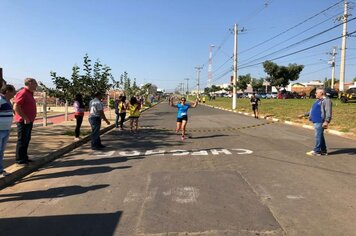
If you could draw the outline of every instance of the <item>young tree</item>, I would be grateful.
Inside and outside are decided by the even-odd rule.
[[[94,64],[94,75],[92,75],[92,70],[91,61],[86,53],[83,59],[84,75],[80,75],[80,68],[76,65],[73,66],[72,71],[71,80],[61,76],[57,76],[57,72],[51,72],[52,80],[56,88],[51,89],[46,87],[42,84],[48,92],[50,96],[54,96],[64,101],[72,101],[77,93],[82,93],[85,104],[88,105],[88,103],[94,94],[98,91],[106,92],[108,90],[113,86],[109,82],[110,77],[113,81],[113,78],[110,72],[111,71],[110,67],[101,64],[99,60]]]
[[[262,78],[258,79],[258,80],[254,78],[253,78],[251,82],[251,86],[254,92],[258,92],[262,87],[263,89],[263,85],[264,79]]]
[[[275,63],[271,61],[266,61],[263,63],[264,71],[269,75],[267,76],[266,81],[270,82],[270,86],[275,86],[278,91],[282,88],[283,88],[289,85],[290,81],[294,81],[298,79],[300,74],[304,67],[304,65],[290,64],[287,66],[280,66]]]
[[[332,79],[329,79],[325,78],[324,81],[324,87],[331,87],[331,85]],[[334,84],[338,82],[340,81],[335,79]]]
[[[250,84],[252,79],[250,74],[245,74],[247,75],[241,75],[240,74],[239,79],[236,84],[237,88],[238,88],[243,92],[247,89],[248,85],[249,84]]]

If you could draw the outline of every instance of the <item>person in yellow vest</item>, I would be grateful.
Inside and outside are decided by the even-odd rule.
[[[131,97],[129,105],[129,110],[130,128],[131,132],[135,134],[138,130],[138,120],[140,116],[141,105],[138,101],[136,97]]]
[[[206,101],[206,99],[204,95],[202,98],[202,102],[205,103]]]

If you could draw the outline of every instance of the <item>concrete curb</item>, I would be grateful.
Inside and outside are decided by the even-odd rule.
[[[263,119],[270,120],[277,122],[283,123],[289,125],[301,127],[306,129],[310,129],[314,130],[314,127],[310,125],[307,125],[289,121],[286,121],[271,117],[268,117],[264,116]],[[326,128],[325,133],[336,135],[345,138],[356,140],[356,136],[351,133],[346,133],[335,130],[327,129]],[[206,106],[217,109],[224,110],[248,116],[255,116],[251,113],[243,112],[229,109],[218,107],[206,104],[199,104]]]
[[[5,177],[0,177],[0,190],[12,184],[35,171],[46,164],[64,155],[81,146],[91,140],[90,134],[79,140],[67,145],[62,148],[48,154],[36,157],[33,158],[34,162],[32,162],[27,166],[18,166],[16,163],[10,166],[5,170],[12,174]],[[100,130],[100,135],[101,135],[109,131],[115,127],[115,123]],[[146,108],[141,111],[141,113],[146,111],[149,109],[154,107],[160,103],[156,103],[151,107]],[[128,120],[126,118],[125,122]]]

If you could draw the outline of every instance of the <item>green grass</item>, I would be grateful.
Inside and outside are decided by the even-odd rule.
[[[262,117],[267,115],[279,119],[287,121],[291,121],[304,124],[310,124],[307,118],[300,118],[298,117],[309,111],[315,99],[261,99],[261,104],[259,107],[259,112]],[[350,132],[356,135],[356,103],[342,103],[337,99],[333,99],[333,116],[332,121],[330,125],[330,129],[334,129],[343,132]],[[206,104],[232,109],[232,98],[216,98],[216,101],[206,101]],[[250,104],[249,99],[237,99],[237,111],[247,112],[252,113],[251,105]]]

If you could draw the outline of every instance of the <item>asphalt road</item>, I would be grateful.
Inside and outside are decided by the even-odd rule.
[[[309,157],[304,154],[312,148],[314,141],[313,131],[201,106],[189,110],[189,121],[188,128],[190,137],[183,142],[174,132],[176,110],[164,102],[144,113],[140,119],[141,131],[135,136],[126,131],[113,130],[101,137],[108,148],[101,152],[90,150],[87,144],[27,177],[17,184],[0,191],[0,235],[356,235],[356,141],[328,135],[326,137],[330,155],[326,157]]]

